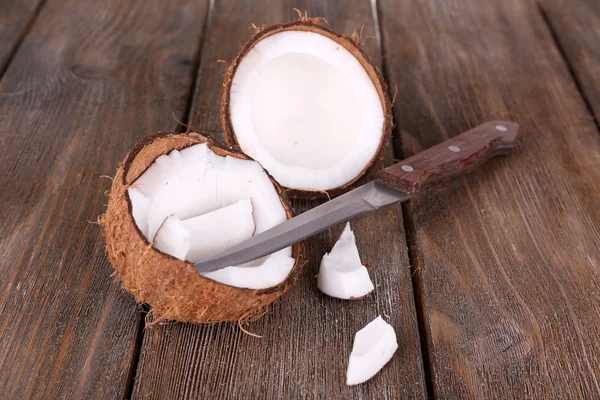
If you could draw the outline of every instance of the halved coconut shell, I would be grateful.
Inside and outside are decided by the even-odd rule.
[[[383,152],[390,139],[393,126],[392,106],[388,94],[388,88],[380,72],[370,61],[368,57],[361,49],[356,39],[338,34],[325,27],[319,25],[320,18],[304,19],[288,23],[276,25],[260,29],[251,37],[231,64],[226,74],[221,97],[221,123],[224,130],[226,143],[240,151],[245,151],[239,142],[232,122],[230,104],[233,79],[242,60],[258,42],[272,35],[286,31],[310,31],[324,36],[338,43],[351,53],[361,63],[376,89],[383,111],[384,120],[381,138],[377,149],[369,162],[360,173],[343,185],[325,190],[317,189],[287,187],[286,191],[290,197],[308,199],[338,196],[364,182],[359,180],[364,177],[373,169],[381,169],[383,158]],[[275,171],[269,171],[272,175]]]
[[[154,320],[173,320],[186,322],[211,323],[242,320],[256,314],[280,296],[295,283],[305,259],[302,244],[292,246],[292,257],[296,260],[293,268],[285,280],[277,286],[259,290],[239,288],[217,282],[201,275],[192,264],[156,250],[138,228],[132,215],[132,204],[127,190],[132,184],[159,156],[200,143],[207,143],[210,149],[218,155],[249,159],[246,155],[233,151],[198,133],[179,134],[160,132],[142,139],[129,153],[118,169],[112,185],[107,211],[102,218],[106,239],[106,246],[109,258],[125,288],[134,295],[138,302],[150,305]],[[293,217],[293,210],[285,193],[271,177],[289,219]]]

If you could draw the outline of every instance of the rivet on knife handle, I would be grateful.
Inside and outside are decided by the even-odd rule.
[[[519,125],[513,122],[505,121],[492,121],[481,125],[415,155],[379,172],[375,180],[379,182],[410,195],[423,190],[432,184],[440,180],[454,177],[469,171],[493,156],[508,154],[516,145]]]

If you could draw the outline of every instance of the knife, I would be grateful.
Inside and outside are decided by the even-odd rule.
[[[474,169],[488,159],[494,156],[507,154],[516,146],[518,133],[518,124],[507,121],[490,121],[432,147],[411,157],[380,171],[376,176],[374,181],[368,183],[235,245],[228,249],[194,265],[198,271],[202,273],[215,271],[229,266],[238,265],[260,258],[312,236],[334,225],[366,212],[372,211],[405,201],[445,180],[458,176]]]

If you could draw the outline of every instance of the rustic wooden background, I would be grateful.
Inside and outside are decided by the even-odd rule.
[[[600,3],[596,0],[418,0],[276,1],[254,0],[0,0],[0,398],[230,398],[336,398],[481,398],[600,399],[600,136]],[[325,297],[317,292],[314,279],[320,257],[331,247],[341,229],[340,225],[308,241],[311,260],[297,286],[276,303],[264,318],[245,327],[263,338],[246,335],[234,324],[211,326],[168,324],[144,330],[144,313],[113,278],[99,227],[92,223],[105,208],[107,180],[133,143],[158,130],[183,130],[172,116],[199,128],[219,131],[219,95],[226,66],[217,60],[231,60],[251,33],[250,24],[271,24],[296,18],[294,7],[325,18],[332,28],[348,35],[364,26],[365,50],[386,75],[394,101],[395,137],[386,161],[411,155],[489,119],[511,119],[521,124],[522,144],[513,156],[492,161],[479,171],[439,191],[400,206],[352,220],[361,254],[374,268],[375,294],[358,302],[345,302]],[[350,389],[344,385],[345,370],[355,331],[380,314],[387,314],[398,335],[400,349],[387,367],[370,382]],[[318,203],[296,202],[302,211]]]

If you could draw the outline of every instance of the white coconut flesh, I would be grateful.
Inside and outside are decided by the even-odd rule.
[[[375,85],[358,59],[336,41],[315,32],[299,31],[284,31],[267,37],[257,42],[241,60],[232,79],[229,110],[232,126],[238,143],[244,152],[258,161],[285,187],[301,189],[328,190],[340,187],[354,180],[366,168],[377,153],[384,131],[384,110]]]
[[[167,218],[158,230],[154,238],[154,247],[175,257],[195,263],[201,261],[214,254],[222,251],[240,242],[249,238],[253,235],[255,228],[254,220],[252,214],[252,205],[250,199],[243,199],[235,203],[208,213],[191,218],[182,221],[174,215]]]
[[[273,184],[258,162],[217,155],[204,144],[198,144],[179,151],[175,150],[167,155],[160,156],[132,185],[128,190],[132,205],[132,214],[140,232],[159,250],[180,259],[195,263],[226,249],[252,236],[279,224],[287,219],[286,211]],[[262,259],[239,266],[232,266],[203,275],[219,282],[238,287],[253,289],[269,288],[283,282],[293,268],[295,261],[291,256],[291,246]]]
[[[396,335],[392,326],[386,322],[379,316],[365,327],[357,332],[355,336],[353,347],[349,360],[347,375],[347,385],[354,385],[362,383],[368,380],[378,373],[391,359],[398,347]]]
[[[342,299],[355,299],[363,297],[375,289],[369,275],[367,268],[362,265],[356,244],[355,237],[348,221],[340,237],[329,254],[328,252],[322,259],[318,276],[318,288],[324,293],[330,296]]]
[[[255,226],[253,216],[252,204],[250,199],[243,199],[233,204],[199,216],[185,220],[181,222],[182,227],[190,233],[190,250],[187,254],[186,259],[194,263],[205,259],[211,255],[224,250],[253,236],[255,230]],[[205,240],[208,236],[212,239],[209,241]]]
[[[191,247],[190,240],[190,232],[184,228],[180,220],[175,216],[168,216],[165,220],[155,236],[153,245],[155,248],[180,259],[185,259]]]

